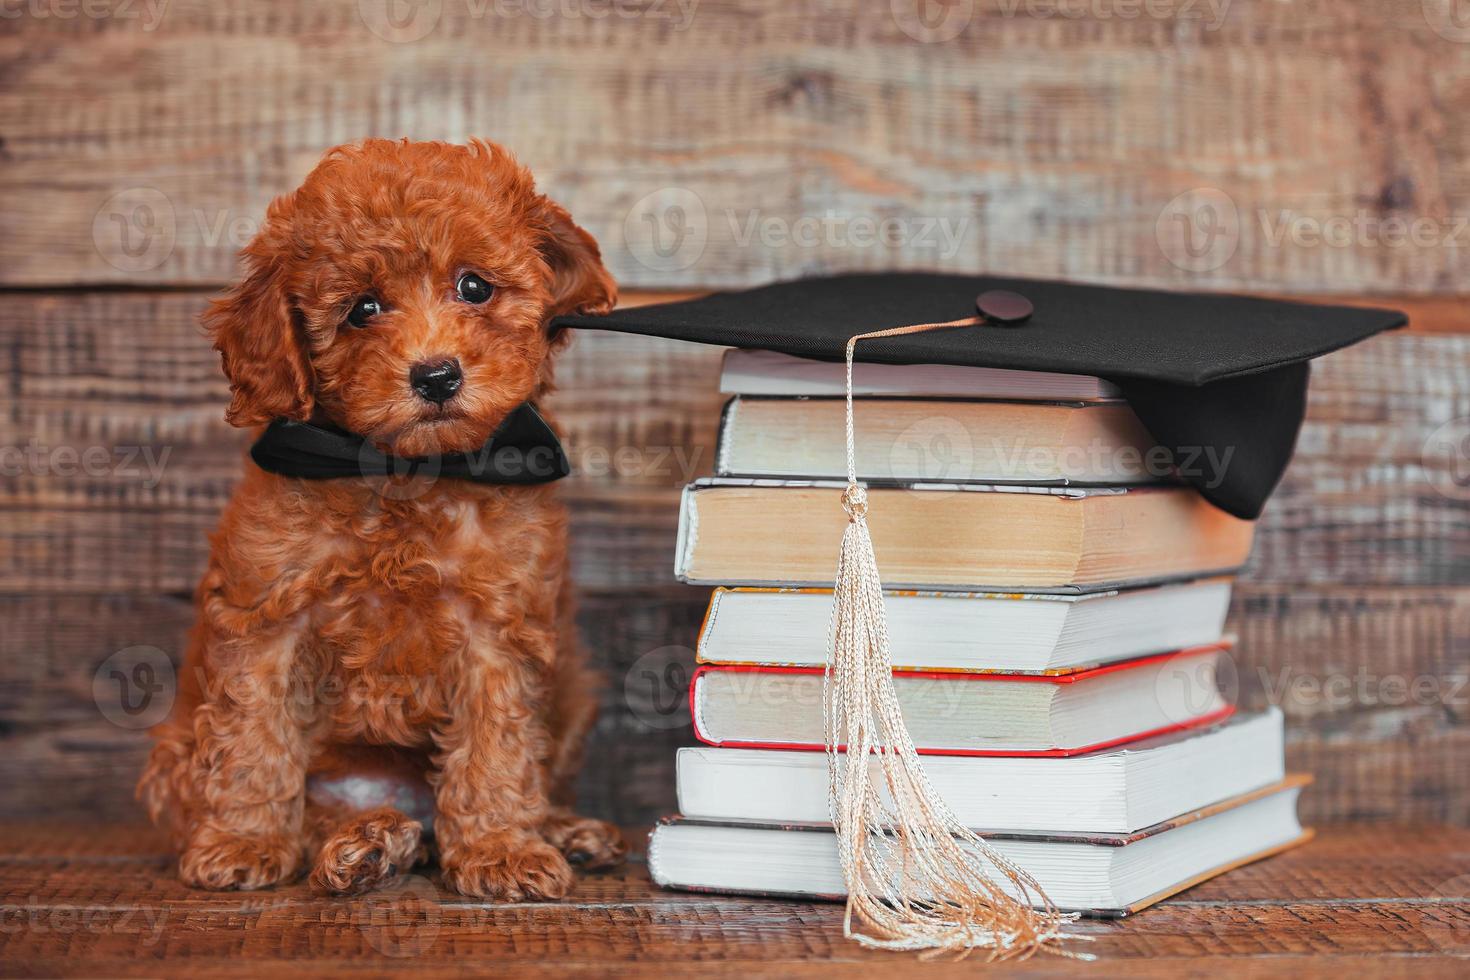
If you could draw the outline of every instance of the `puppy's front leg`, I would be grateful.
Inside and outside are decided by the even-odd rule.
[[[574,875],[562,854],[538,834],[549,810],[544,772],[551,745],[541,706],[545,691],[541,669],[533,657],[515,658],[501,653],[468,653],[451,697],[452,720],[438,732],[435,834],[446,885],[465,895],[514,901],[560,899],[570,890]]]
[[[310,673],[297,656],[298,632],[283,628],[266,636],[204,639],[197,663],[208,664],[208,674],[190,719],[195,742],[190,763],[193,791],[191,817],[178,866],[184,883],[210,889],[252,889],[270,886],[294,875],[301,863],[305,773],[309,759],[308,729],[315,709]]]

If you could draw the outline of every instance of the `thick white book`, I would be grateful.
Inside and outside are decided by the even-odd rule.
[[[924,767],[931,784],[964,824],[976,829],[999,827],[1025,832],[1130,833],[1184,813],[1279,782],[1284,777],[1282,712],[1274,707],[1264,712],[1242,716],[1209,728],[1175,732],[1119,748],[1064,758],[1008,757],[926,757]],[[829,819],[826,753],[776,750],[687,747],[677,751],[677,789],[680,814],[693,819],[779,823],[820,822]],[[876,759],[873,766],[875,784],[883,785]]]
[[[1292,776],[1275,785],[1178,816],[1130,834],[1019,834],[1008,830],[986,831],[987,842],[1008,860],[1029,873],[1058,908],[1115,918],[1131,914],[1205,879],[1311,839],[1297,817],[1297,798],[1310,777]],[[659,886],[687,890],[811,898],[841,899],[847,893],[831,824],[759,824],[699,821],[677,816],[659,824],[651,835],[648,853],[649,874]],[[1002,874],[991,875],[1001,888],[1013,888]]]
[[[868,396],[918,397],[1058,401],[1090,401],[1122,398],[1119,387],[1098,377],[1057,373],[930,364],[895,365],[859,362],[854,365],[854,395]],[[733,349],[725,353],[719,387],[723,393],[739,395],[764,395],[843,396],[845,392],[845,367],[842,363],[813,360],[769,351]]]
[[[1084,594],[1060,594],[891,591],[885,594],[893,666],[903,669],[984,669],[1019,673],[1067,670],[1212,643],[1222,638],[1231,592],[1230,579],[1216,578],[1160,587]],[[716,588],[697,642],[697,657],[705,663],[813,666],[825,664],[832,602],[831,590]]]

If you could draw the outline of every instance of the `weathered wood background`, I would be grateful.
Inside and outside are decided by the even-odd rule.
[[[1280,702],[1289,717],[1291,763],[1320,777],[1305,806],[1312,819],[1470,820],[1470,334],[1461,302],[1470,234],[1470,31],[1449,0],[1279,2],[1275,0],[767,2],[748,0],[360,0],[294,4],[32,0],[0,18],[0,339],[7,399],[0,429],[0,816],[137,816],[129,794],[146,740],[117,702],[134,665],[178,656],[208,532],[235,479],[244,439],[221,421],[226,388],[195,319],[274,195],[293,187],[327,146],[367,135],[498,140],[514,148],[599,240],[626,290],[694,290],[840,269],[941,268],[1277,294],[1391,295],[1415,314],[1417,328],[1321,361],[1298,457],[1266,515],[1233,615],[1245,703]],[[628,823],[671,809],[673,748],[689,740],[677,697],[706,593],[670,582],[678,486],[711,465],[718,351],[638,338],[585,335],[567,357],[557,407],[580,471],[570,483],[585,638],[610,678],[585,789],[591,809]]]

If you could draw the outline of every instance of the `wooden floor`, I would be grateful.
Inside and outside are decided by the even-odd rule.
[[[318,900],[300,884],[262,893],[199,893],[178,884],[161,838],[148,830],[74,826],[9,826],[0,841],[0,974],[20,976],[184,976],[192,978],[286,972],[302,976],[411,972],[416,976],[464,974],[516,977],[558,975],[875,976],[922,972],[907,956],[866,951],[841,938],[840,906],[668,893],[652,887],[639,854],[621,873],[582,879],[572,898],[560,904],[489,905],[448,895],[430,874],[402,877],[394,888],[358,900]],[[1031,973],[1088,972],[1094,976],[1149,976],[1290,974],[1294,976],[1470,975],[1470,829],[1380,827],[1327,829],[1305,848],[1233,872],[1124,922],[1081,922],[1101,963],[1072,963],[1049,957],[1018,966]],[[982,962],[923,963],[922,975],[946,976],[981,972]]]

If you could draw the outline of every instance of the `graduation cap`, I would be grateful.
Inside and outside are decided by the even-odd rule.
[[[1257,517],[1288,464],[1305,411],[1310,359],[1407,323],[1405,315],[1393,310],[1317,305],[1234,295],[1180,293],[1038,280],[917,273],[844,275],[791,281],[745,291],[718,293],[691,301],[621,310],[606,315],[561,317],[555,325],[621,331],[711,344],[761,349],[821,360],[842,361],[847,341],[856,334],[910,325],[957,323],[955,327],[866,340],[856,351],[857,361],[895,364],[944,364],[1099,376],[1117,385],[1158,444],[1172,451],[1181,476],[1221,509],[1248,520]],[[1206,467],[1189,464],[1206,453],[1227,465]]]

